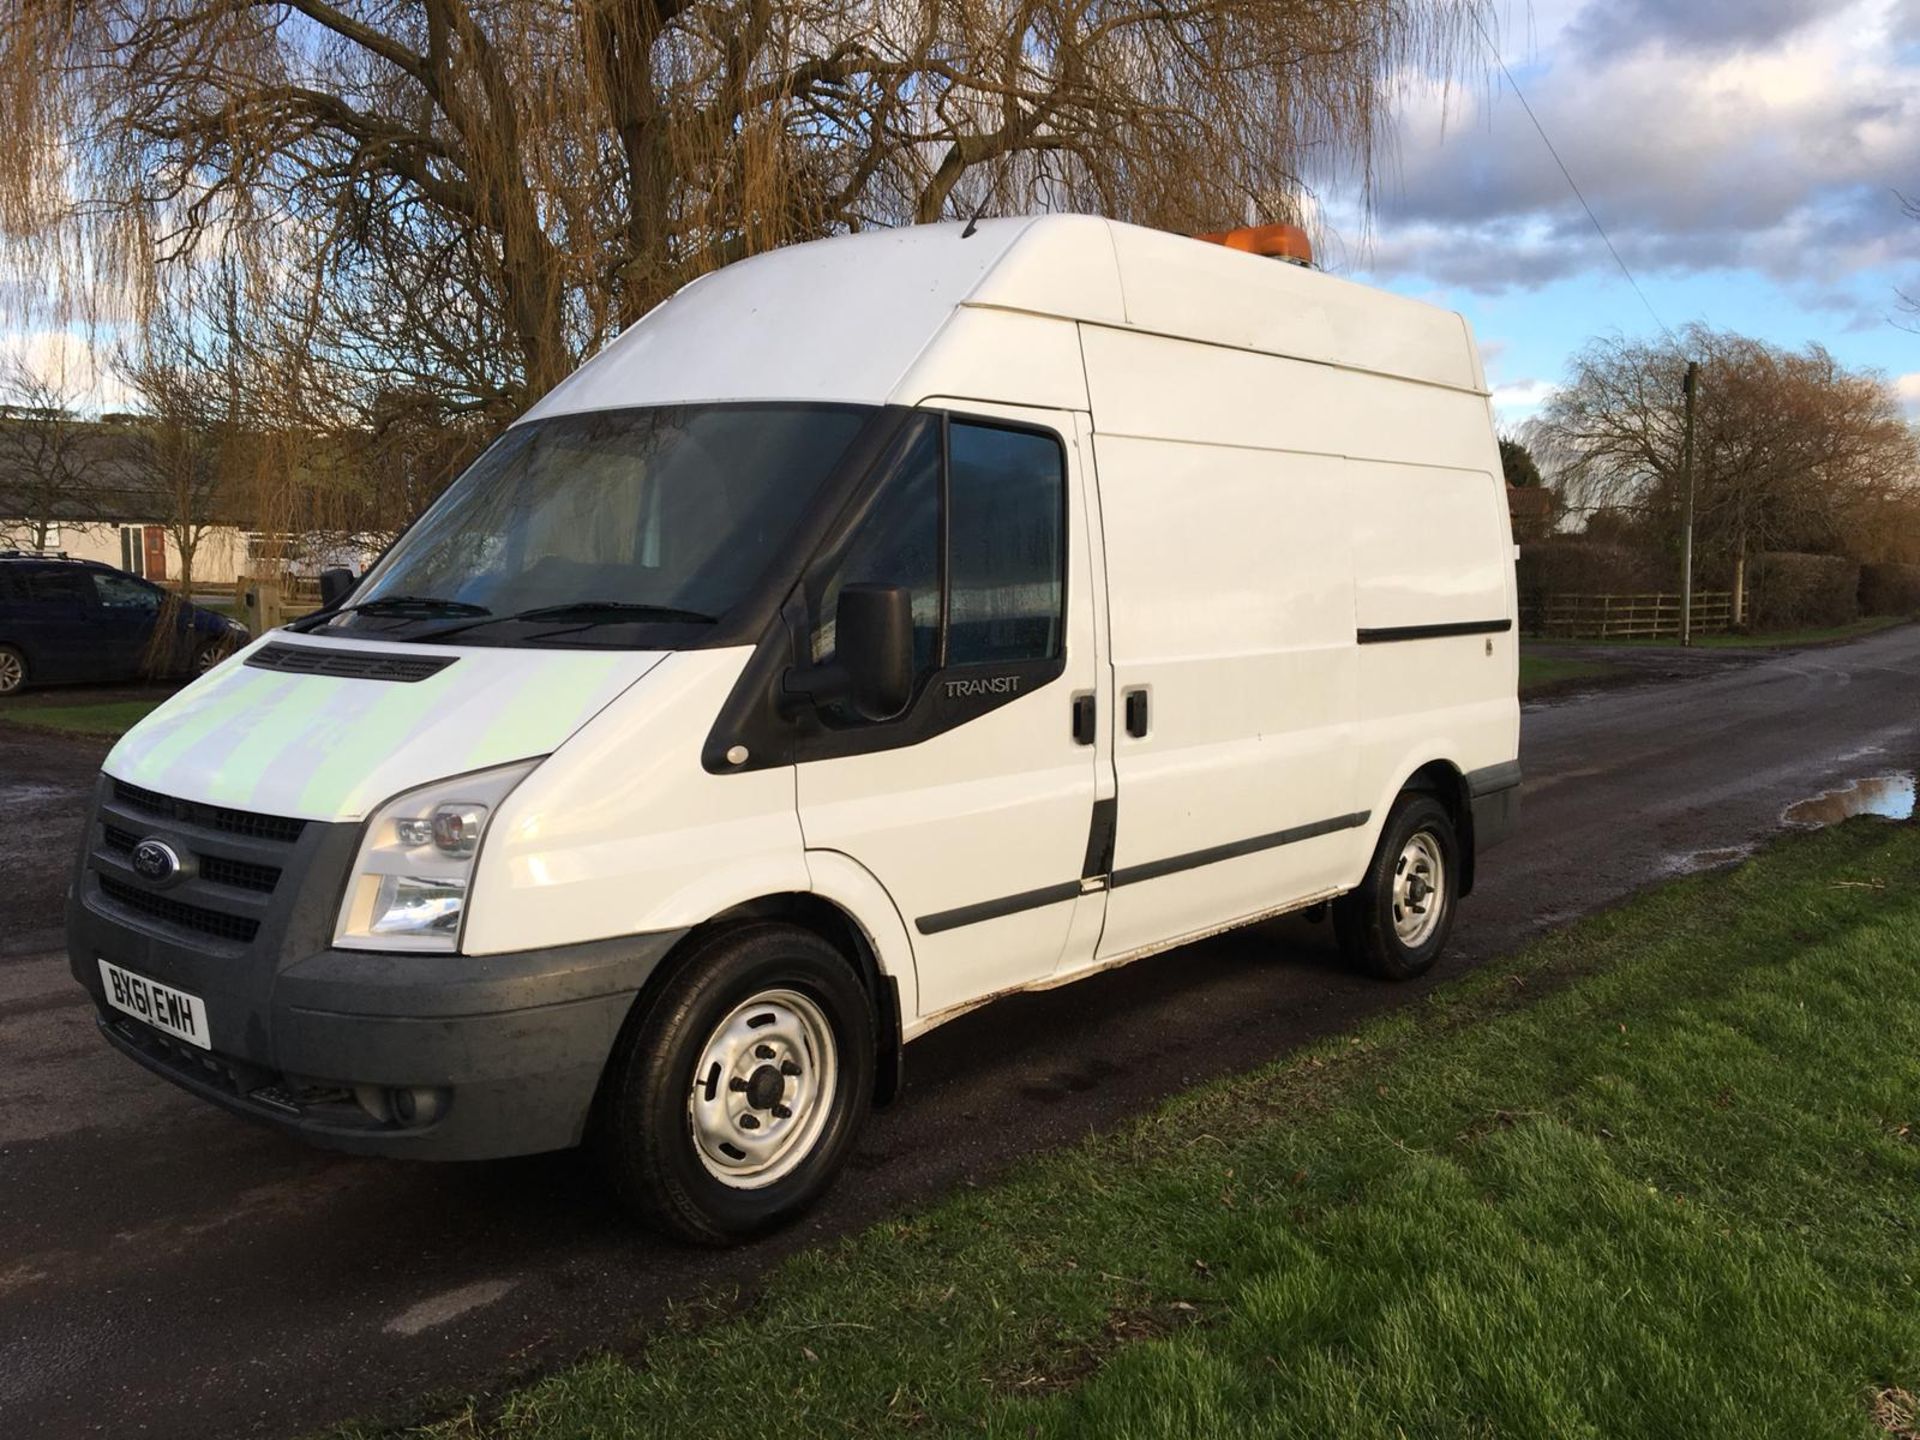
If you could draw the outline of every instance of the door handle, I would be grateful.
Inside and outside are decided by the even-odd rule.
[[[1125,724],[1127,732],[1132,738],[1144,738],[1150,729],[1149,704],[1149,694],[1146,688],[1135,688],[1125,692]]]
[[[1095,694],[1088,692],[1074,696],[1072,704],[1072,735],[1075,742],[1085,747],[1095,744],[1097,717]]]

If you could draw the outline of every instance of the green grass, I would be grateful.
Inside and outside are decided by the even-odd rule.
[[[1870,616],[1837,626],[1822,628],[1752,634],[1732,633],[1695,636],[1692,644],[1697,647],[1722,649],[1785,648],[1840,642],[1863,637],[1915,621],[1913,616]],[[1594,646],[1671,648],[1678,645],[1677,638],[1655,639],[1584,640],[1560,642]]]
[[[461,1405],[424,1429],[435,1438],[956,1434],[1000,1436],[1845,1436],[1887,1434],[1920,1378],[1920,827],[1864,821],[1787,843],[1735,871],[1681,881],[1571,928],[1367,1027],[1260,1071],[1194,1091],[1115,1135],[1027,1163],[1011,1178],[786,1262],[746,1310],[694,1306],[642,1341],[608,1316],[609,1353],[511,1393]]]
[[[80,735],[116,737],[124,733],[164,701],[164,696],[152,699],[108,701],[67,705],[47,705],[15,701],[0,703],[0,722],[28,728]]]
[[[1523,651],[1520,658],[1519,693],[1523,697],[1550,690],[1555,690],[1584,681],[1607,679],[1622,673],[1626,667],[1606,662],[1576,660],[1528,654]]]
[[[1712,648],[1785,648],[1835,642],[1861,637],[1911,622],[1913,617],[1895,616],[1870,616],[1840,626],[1752,635],[1731,634],[1699,637],[1695,643]]]

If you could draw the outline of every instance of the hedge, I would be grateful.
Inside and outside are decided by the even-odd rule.
[[[1784,552],[1765,552],[1753,556],[1748,569],[1748,627],[1759,632],[1844,624],[1859,616],[1862,566],[1842,557]]]
[[[1920,615],[1920,565],[1891,563],[1863,564],[1860,573],[1859,602],[1861,613],[1868,615]]]

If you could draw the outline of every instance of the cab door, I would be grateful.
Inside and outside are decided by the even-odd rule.
[[[1098,788],[1096,730],[1103,681],[1095,652],[1094,590],[1075,414],[972,405],[920,416],[829,552],[803,582],[806,647],[815,663],[831,659],[833,606],[844,583],[904,585],[913,596],[916,674],[913,697],[900,715],[878,721],[831,709],[795,751],[798,808],[807,848],[846,854],[873,874],[898,906],[914,948],[922,1016],[1052,976],[1074,934],[1087,933],[1087,905],[1104,903],[1088,854]]]

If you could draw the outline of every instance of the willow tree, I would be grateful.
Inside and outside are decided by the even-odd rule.
[[[7,0],[14,15],[0,35],[0,237],[61,293],[138,311],[152,299],[149,276],[219,249],[248,266],[249,340],[281,348],[284,385],[373,408],[395,395],[432,397],[443,414],[504,418],[563,376],[586,353],[698,273],[764,248],[830,233],[991,210],[1084,209],[1173,228],[1211,228],[1296,204],[1310,175],[1336,169],[1370,178],[1395,75],[1456,72],[1482,0]]]

